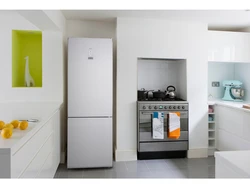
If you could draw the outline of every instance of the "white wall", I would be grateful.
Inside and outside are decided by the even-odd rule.
[[[250,73],[249,75],[250,69],[250,63],[238,63],[218,62],[209,62],[208,65],[208,96],[211,94],[213,98],[217,98],[221,99],[224,95],[224,88],[222,84],[222,81],[227,80],[238,80],[242,82],[243,83],[242,87],[244,88],[245,92],[244,100],[249,102],[250,100]],[[220,87],[212,87],[212,81],[219,81],[220,83]]]
[[[42,54],[43,62],[43,88],[12,88],[12,29],[21,30],[39,30],[36,26],[32,24],[21,16],[15,11],[0,11],[0,23],[2,26],[0,32],[0,36],[1,44],[0,42],[1,58],[0,81],[1,90],[5,92],[0,92],[0,101],[63,101],[63,97],[62,68],[63,67],[62,60],[62,36],[59,32],[49,31],[43,31],[42,45],[43,55]]]
[[[177,72],[176,74],[178,75],[177,84],[177,88],[178,88],[177,92],[177,96],[182,99],[185,100],[187,100],[187,69],[186,60],[180,60],[176,62],[177,68]]]
[[[167,86],[172,85],[176,87],[177,81],[177,74],[176,76],[177,69],[177,65],[172,62],[165,60],[151,60],[139,59],[137,63],[138,65],[138,90],[142,89],[140,88],[144,88],[147,90],[153,90],[157,91],[158,90],[165,91],[167,87]]]
[[[136,160],[137,156],[136,137],[136,130],[137,114],[136,110],[137,92],[137,57],[176,59],[187,59],[187,99],[189,102],[189,157],[207,156],[207,70],[207,25],[198,23],[173,22],[163,20],[145,19],[119,18],[117,20],[117,137],[116,160]]]
[[[182,91],[182,90],[182,86],[186,88],[186,75],[183,76],[182,73],[186,71],[185,65],[184,67],[180,65],[185,63],[184,62],[175,60],[162,60],[142,59],[138,59],[137,66],[138,64],[138,84],[137,89],[140,90],[143,88],[147,90],[152,90],[156,91],[158,90],[165,91],[168,86],[172,85],[176,88],[177,96],[180,97],[180,95],[185,97],[186,98],[185,94],[186,92]],[[180,83],[184,83],[181,86]]]
[[[235,70],[234,68],[235,64],[234,63],[220,62],[208,62],[208,97],[211,95],[212,98],[217,98],[221,99],[224,95],[224,88],[222,84],[223,81],[226,80],[233,80],[235,76],[234,75]],[[212,87],[212,83],[213,81],[217,81],[220,82],[220,87]]]
[[[110,38],[115,39],[116,34],[115,33],[116,23],[114,22],[107,22],[93,21],[67,20],[67,29],[66,27],[67,33],[67,37],[79,37],[98,38],[98,37],[105,38]]]

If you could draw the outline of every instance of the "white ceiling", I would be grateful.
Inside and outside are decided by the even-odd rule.
[[[241,29],[246,27],[250,27],[250,11],[242,10],[61,10],[66,19],[75,20],[81,20],[104,21],[114,21],[118,17],[124,17],[143,18],[162,19],[182,21],[190,21],[203,22],[208,23],[209,29],[219,29],[236,30]]]

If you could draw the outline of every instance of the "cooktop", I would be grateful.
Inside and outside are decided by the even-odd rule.
[[[169,98],[165,97],[167,98],[152,98],[140,99],[139,97],[138,101],[186,101],[180,98]]]

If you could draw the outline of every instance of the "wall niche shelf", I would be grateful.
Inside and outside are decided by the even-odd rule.
[[[42,87],[42,32],[33,30],[12,30],[12,87]]]

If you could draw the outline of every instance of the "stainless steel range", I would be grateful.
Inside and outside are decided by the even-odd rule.
[[[148,159],[167,158],[186,157],[188,148],[188,102],[181,99],[176,98],[169,100],[165,99],[165,100],[153,100],[138,101],[137,104],[138,114],[137,133],[138,133],[137,137],[138,159]],[[167,136],[167,114],[170,112],[180,112],[181,133],[179,139],[169,139]],[[164,112],[164,139],[153,139],[152,134],[152,116],[153,112]]]

